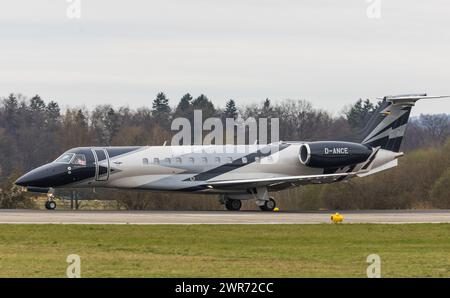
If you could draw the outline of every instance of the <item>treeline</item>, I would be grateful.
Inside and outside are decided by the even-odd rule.
[[[343,136],[349,135],[362,128],[367,120],[375,111],[377,104],[366,100],[358,100],[339,115],[335,116],[324,110],[315,108],[312,104],[304,100],[285,100],[275,104],[268,99],[251,105],[239,105],[231,98],[224,107],[217,107],[205,94],[194,98],[189,94],[184,95],[172,108],[165,93],[159,93],[148,105],[137,109],[107,105],[100,105],[90,110],[84,107],[71,107],[62,111],[57,102],[44,100],[38,95],[28,98],[18,94],[11,94],[0,101],[0,207],[14,207],[14,202],[25,202],[21,205],[26,206],[26,196],[17,191],[12,185],[13,181],[24,172],[52,160],[69,148],[81,146],[150,145],[160,145],[165,141],[170,141],[175,131],[170,130],[171,120],[178,117],[193,118],[193,110],[202,109],[203,117],[236,118],[280,118],[280,140],[318,140],[337,139]],[[385,177],[377,175],[363,180],[358,179],[349,183],[324,186],[318,194],[309,187],[280,193],[284,198],[279,202],[286,208],[303,208],[310,209],[338,207],[347,208],[382,208],[382,199],[377,191],[367,191],[365,196],[372,196],[365,204],[355,202],[354,196],[347,193],[349,187],[359,187],[360,183],[364,183],[367,189],[375,185]],[[439,152],[448,156],[449,151],[440,151],[450,134],[450,123],[448,114],[440,115],[422,115],[410,123],[402,149],[407,152],[412,151],[405,159],[413,158],[418,154],[425,156]],[[139,209],[159,209],[214,208],[218,206],[215,200],[189,195],[174,199],[163,193],[141,192],[115,192],[110,193],[106,192],[88,196],[99,198],[110,198],[119,200],[126,208]],[[416,206],[410,201],[406,205],[404,194],[396,198],[389,197],[390,206],[398,208]],[[313,195],[309,196],[316,205],[308,205],[305,193],[311,191]],[[400,167],[388,175],[400,175],[404,174]],[[399,193],[409,193],[409,188],[399,189]],[[441,178],[433,176],[433,184]],[[12,200],[20,195],[23,200]],[[331,195],[324,195],[329,188]],[[409,162],[401,159],[400,164]],[[448,168],[448,161],[442,165]],[[391,187],[400,187],[398,183]],[[422,198],[429,198],[428,194]],[[373,205],[366,205],[371,201]]]

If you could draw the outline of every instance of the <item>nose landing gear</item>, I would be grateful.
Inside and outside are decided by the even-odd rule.
[[[45,208],[48,210],[52,210],[56,209],[56,203],[53,201],[47,201],[45,204]]]
[[[56,202],[52,199],[54,198],[53,194],[49,194],[47,200],[45,204],[45,208],[48,210],[55,210],[56,208]]]

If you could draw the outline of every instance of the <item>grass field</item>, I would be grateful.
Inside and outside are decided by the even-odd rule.
[[[78,254],[81,258],[81,277],[348,277],[366,277],[366,257],[373,252],[381,256],[382,277],[450,277],[450,224],[379,225],[359,224],[348,224],[338,225],[324,224],[319,225],[154,225],[150,226],[128,225],[0,225],[0,277],[64,277],[67,268],[66,257],[70,254]]]

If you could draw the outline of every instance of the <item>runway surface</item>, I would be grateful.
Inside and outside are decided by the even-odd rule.
[[[15,224],[311,224],[330,223],[330,216],[335,211],[319,212],[269,212],[247,211],[234,212],[224,211],[58,211],[24,210],[0,210],[0,223]],[[450,210],[428,210],[400,211],[339,211],[344,217],[344,223],[387,223],[394,224],[417,223],[450,223]]]

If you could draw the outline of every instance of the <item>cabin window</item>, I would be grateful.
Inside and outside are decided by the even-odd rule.
[[[202,157],[202,162],[203,164],[207,164],[207,157]]]
[[[153,164],[159,164],[160,163],[159,158],[154,158],[153,162],[155,163]]]
[[[143,158],[143,163],[144,165],[148,165],[149,161],[148,158]]]
[[[215,157],[215,162],[220,164],[221,160],[220,157]]]
[[[248,161],[246,157],[242,157],[242,163],[247,163]]]
[[[260,157],[255,157],[255,162],[258,163],[260,162]]]
[[[192,164],[196,163],[195,162],[195,160],[192,156],[190,159],[189,157],[189,162]]]
[[[171,162],[170,158],[165,158],[165,163],[170,164]]]
[[[175,159],[175,161],[177,164],[181,164],[182,161],[181,158],[180,159],[179,157]]]
[[[233,162],[232,157],[227,157],[226,160],[227,163],[232,163]]]

